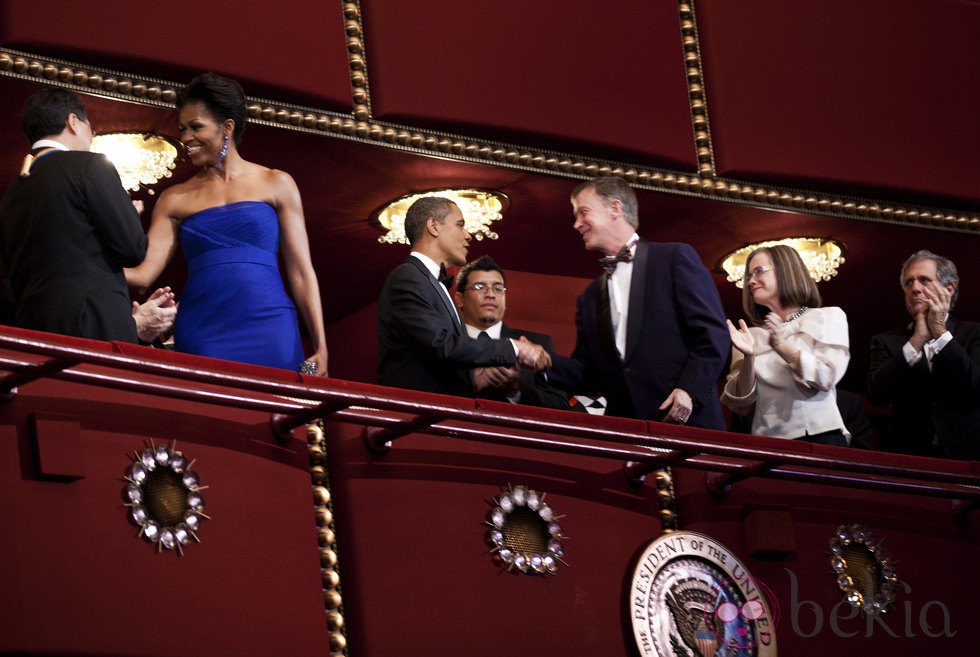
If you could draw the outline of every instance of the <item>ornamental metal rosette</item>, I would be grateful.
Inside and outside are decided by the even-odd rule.
[[[157,552],[175,549],[180,556],[183,552],[183,547],[192,541],[201,542],[196,534],[204,519],[211,519],[204,512],[204,500],[198,474],[192,467],[194,462],[187,459],[182,452],[175,450],[175,440],[170,447],[164,445],[154,446],[151,441],[149,447],[134,453],[133,463],[127,471],[124,493],[129,509],[130,520],[140,528],[138,535],[157,545]]]
[[[490,502],[492,507],[485,522],[489,527],[487,538],[495,561],[509,571],[527,574],[556,574],[560,564],[569,565],[563,560],[565,533],[554,508],[545,501],[546,494],[538,492],[523,485],[511,486]]]
[[[862,524],[839,525],[829,544],[831,556],[830,563],[840,589],[848,604],[870,616],[884,614],[895,601],[898,588],[897,574],[894,563],[883,546],[881,539]]]

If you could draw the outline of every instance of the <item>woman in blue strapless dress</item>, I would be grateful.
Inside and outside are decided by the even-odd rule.
[[[243,160],[237,149],[246,118],[244,93],[236,81],[207,73],[192,80],[178,96],[180,140],[188,158],[202,169],[189,180],[167,189],[156,203],[148,233],[149,245],[146,258],[139,267],[125,270],[129,284],[143,289],[153,283],[173,256],[179,236],[188,266],[188,280],[180,298],[174,330],[174,344],[176,351],[242,362],[297,370],[305,363],[297,319],[297,308],[309,331],[312,353],[306,360],[306,372],[327,375],[327,352],[318,283],[312,267],[300,196],[291,175]],[[288,296],[277,264],[280,250],[296,305]]]

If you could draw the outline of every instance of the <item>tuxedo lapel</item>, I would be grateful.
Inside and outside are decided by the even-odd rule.
[[[598,287],[597,332],[602,350],[615,362],[621,362],[621,357],[616,347],[611,318],[611,313],[608,286],[608,274],[604,272],[600,276]]]
[[[644,298],[646,287],[647,266],[649,255],[649,243],[641,239],[637,244],[633,264],[628,304],[626,344],[624,362],[630,361],[638,343],[643,319]]]
[[[438,281],[418,258],[410,256],[409,261],[413,263],[421,272],[446,311],[451,319],[456,333],[460,333],[462,329],[458,313],[453,306],[449,298],[447,289]]]

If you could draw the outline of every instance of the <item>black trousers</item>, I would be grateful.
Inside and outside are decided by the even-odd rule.
[[[848,443],[846,438],[842,430],[838,429],[814,434],[809,434],[798,438],[798,440],[825,445],[847,447]]]

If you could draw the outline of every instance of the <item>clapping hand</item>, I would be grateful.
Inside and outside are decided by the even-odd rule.
[[[535,372],[539,372],[550,368],[552,364],[551,358],[547,351],[541,346],[530,342],[525,336],[521,336],[516,342],[518,349],[518,364]]]
[[[784,322],[778,314],[770,312],[766,317],[763,323],[763,326],[767,331],[769,335],[769,342],[775,349],[781,340],[780,328]]]
[[[150,342],[167,333],[171,328],[174,322],[177,310],[174,295],[169,287],[156,289],[142,305],[133,300],[132,305],[133,318],[136,324],[138,337],[145,342]]]
[[[740,319],[738,328],[735,327],[731,320],[726,320],[730,335],[732,345],[746,357],[750,357],[754,356],[754,342],[753,337],[745,321]]]
[[[926,286],[923,292],[927,305],[924,320],[931,339],[937,339],[946,332],[946,318],[949,312],[952,293],[944,286],[937,282],[931,285]]]
[[[780,316],[775,313],[769,313],[765,319],[763,325],[769,334],[769,343],[777,354],[788,364],[794,368],[800,356],[800,350],[794,347],[790,342],[783,339],[783,332],[782,327],[786,325]]]

